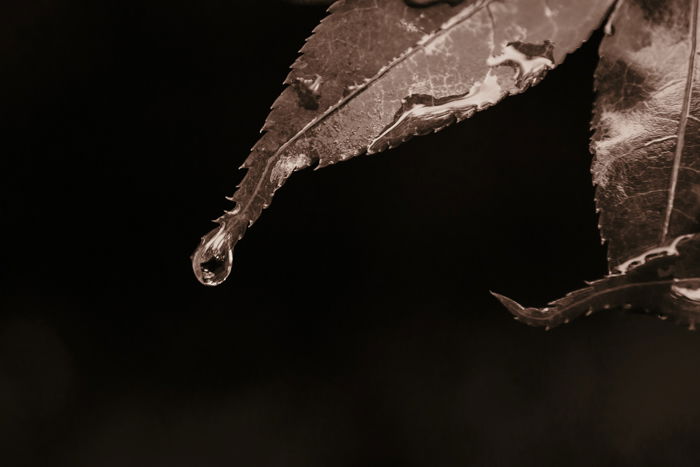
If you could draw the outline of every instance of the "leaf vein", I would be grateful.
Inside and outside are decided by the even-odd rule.
[[[683,98],[683,102],[678,130],[678,138],[674,158],[668,200],[661,235],[661,244],[665,243],[669,232],[670,222],[674,207],[678,181],[678,176],[682,158],[685,140],[685,134],[690,113],[690,104],[695,78],[695,59],[697,47],[698,7],[699,0],[694,0],[692,9],[690,25],[691,48],[688,61],[688,67],[685,90]]]

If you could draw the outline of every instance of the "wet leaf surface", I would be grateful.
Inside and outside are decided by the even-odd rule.
[[[648,2],[636,1],[624,2],[613,18],[614,33],[605,37],[600,48],[600,63],[596,78],[598,93],[593,124],[595,131],[592,146],[595,157],[592,168],[600,217],[601,234],[608,244],[609,265],[613,271],[622,263],[652,248],[668,244],[681,235],[698,231],[700,208],[700,109],[698,102],[700,87],[696,80],[697,3],[683,0],[666,0],[662,7],[650,9]]]
[[[494,294],[516,317],[531,325],[554,326],[581,314],[609,308],[642,309],[674,318],[693,329],[700,309],[700,283],[695,272],[697,233],[700,225],[699,90],[697,83],[698,0],[649,0],[574,2],[570,0],[392,0],[384,2],[358,0],[337,2],[308,41],[285,82],[287,87],[275,102],[263,128],[263,135],[243,165],[248,171],[231,199],[236,205],[217,220],[219,226],[203,237],[191,261],[199,281],[214,286],[227,279],[233,264],[233,247],[271,202],[275,192],[296,171],[313,166],[321,168],[363,154],[371,154],[395,147],[413,137],[441,130],[534,85],[580,45],[608,17],[595,80],[597,93],[592,128],[592,172],[601,238],[607,244],[610,275],[541,308],[525,308],[505,296]]]
[[[608,263],[611,275],[552,303],[546,309],[525,308],[505,297],[495,294],[518,318],[531,325],[554,326],[581,314],[612,308],[641,309],[672,318],[695,329],[700,311],[700,277],[697,234],[700,223],[700,89],[697,78],[698,1],[666,0],[660,1],[632,0],[621,3],[612,16],[600,48],[600,60],[596,75],[597,96],[593,126],[595,132],[591,146],[595,156],[592,167],[601,236],[608,246]]]
[[[330,15],[317,27],[285,82],[288,86],[274,104],[263,129],[264,133],[243,165],[248,171],[232,199],[236,206],[218,219],[219,227],[204,237],[193,257],[193,269],[202,283],[215,286],[225,280],[232,265],[232,248],[270,203],[274,193],[293,172],[314,165],[322,167],[366,153],[375,153],[395,146],[416,135],[433,132],[491,106],[507,96],[519,93],[541,80],[545,73],[581,45],[600,24],[613,0],[595,0],[584,4],[568,0],[465,0],[458,2],[420,2],[355,0],[338,2],[330,8]]]
[[[589,315],[597,311],[614,309],[637,310],[656,314],[662,319],[670,318],[679,324],[687,325],[691,330],[695,330],[698,319],[698,302],[700,298],[700,236],[696,235],[681,236],[667,249],[653,250],[639,257],[639,264],[625,273],[614,274],[590,283],[588,287],[569,293],[564,297],[551,303],[546,308],[526,308],[508,298],[496,293],[493,295],[515,315],[516,319],[533,326],[542,326],[548,329],[561,324],[565,324],[582,315]]]

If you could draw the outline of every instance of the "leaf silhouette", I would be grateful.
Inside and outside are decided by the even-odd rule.
[[[698,248],[700,219],[700,86],[698,82],[698,0],[631,0],[620,3],[613,14],[600,48],[600,60],[596,75],[597,98],[593,123],[595,131],[591,146],[595,156],[592,166],[601,235],[608,243],[608,263],[611,275],[563,298],[542,309],[524,308],[511,300],[495,294],[518,318],[532,325],[552,326],[571,319],[583,312],[619,306],[641,308],[674,318],[694,329],[700,309],[700,257]]]
[[[270,203],[275,192],[293,172],[316,164],[322,167],[366,153],[371,154],[397,145],[416,135],[436,131],[495,104],[506,96],[519,93],[541,80],[547,71],[563,61],[565,56],[579,47],[602,22],[613,0],[348,0],[342,0],[329,7],[330,15],[316,28],[285,81],[286,88],[275,102],[263,128],[264,133],[243,165],[247,172],[232,199],[236,206],[216,220],[220,226],[203,237],[192,258],[195,275],[205,285],[216,285],[225,280],[231,270],[233,246]]]

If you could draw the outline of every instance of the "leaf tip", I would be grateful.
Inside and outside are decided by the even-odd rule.
[[[492,291],[490,291],[491,295],[495,297],[505,308],[517,317],[519,316],[524,309],[524,307],[515,301],[505,296]]]

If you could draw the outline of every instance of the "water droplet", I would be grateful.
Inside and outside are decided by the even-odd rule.
[[[221,226],[213,230],[203,237],[198,247],[192,257],[192,266],[196,277],[203,284],[209,286],[215,286],[221,284],[229,275],[231,271],[233,254],[231,244],[231,235],[225,227],[223,223]]]

